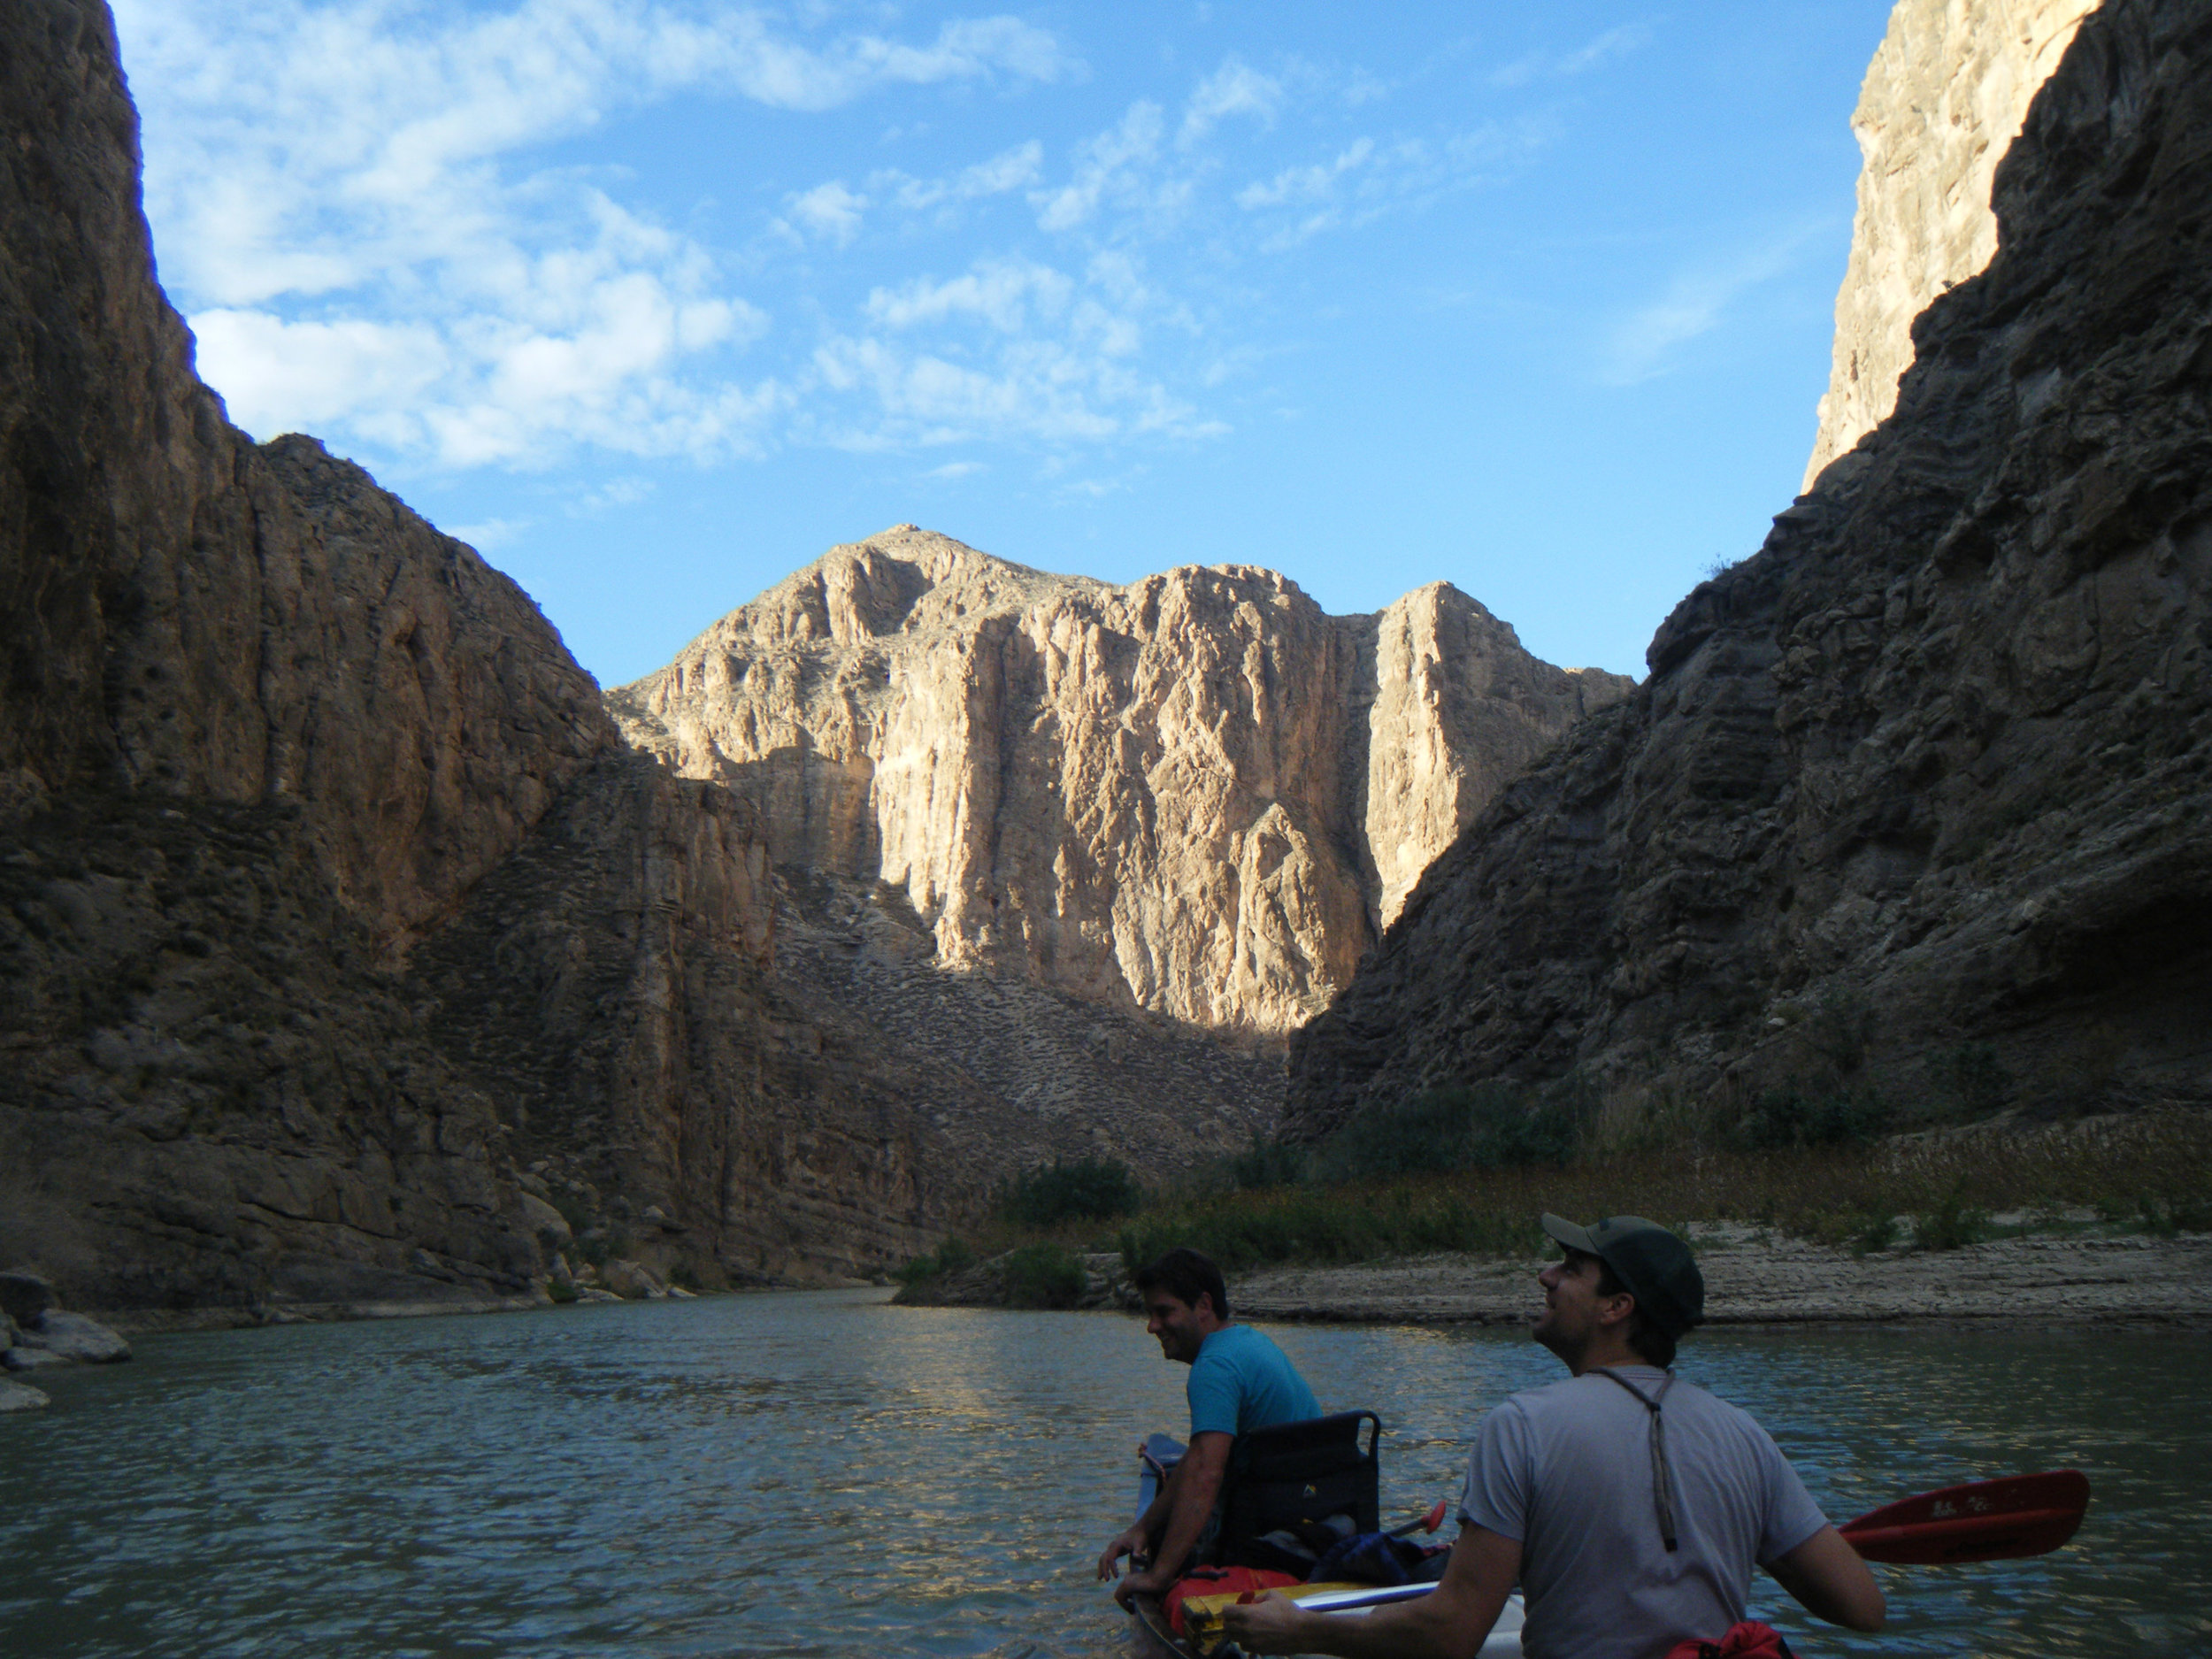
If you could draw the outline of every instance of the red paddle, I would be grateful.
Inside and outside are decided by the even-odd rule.
[[[1388,1535],[1394,1538],[1407,1536],[1416,1532],[1432,1533],[1441,1525],[1447,1512],[1447,1502],[1440,1499],[1435,1505],[1422,1517],[1391,1529]]]
[[[1839,1529],[1844,1539],[1867,1560],[1900,1564],[1932,1564],[2029,1556],[2057,1548],[2073,1535],[2084,1518],[2090,1486],[2085,1475],[2070,1470],[1966,1484],[1911,1497],[1871,1511]]]

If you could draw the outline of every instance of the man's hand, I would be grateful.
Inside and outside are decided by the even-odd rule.
[[[1302,1634],[1311,1622],[1320,1620],[1324,1616],[1304,1611],[1290,1598],[1268,1590],[1254,1601],[1224,1609],[1225,1631],[1240,1646],[1252,1654],[1296,1654],[1314,1651],[1312,1641]]]
[[[1363,1617],[1334,1617],[1302,1609],[1287,1597],[1270,1594],[1250,1603],[1226,1607],[1222,1614],[1226,1634],[1251,1652],[1265,1654],[1304,1653],[1344,1655],[1348,1659],[1476,1659],[1517,1579],[1522,1554],[1519,1543],[1471,1525],[1463,1527],[1440,1583],[1430,1594],[1379,1607]]]
[[[1114,1579],[1118,1574],[1118,1561],[1125,1555],[1132,1557],[1133,1567],[1136,1558],[1145,1548],[1148,1540],[1141,1521],[1112,1540],[1097,1562],[1097,1578],[1102,1580]]]
[[[1114,1600],[1125,1610],[1129,1609],[1132,1596],[1143,1594],[1157,1597],[1164,1594],[1174,1582],[1171,1574],[1159,1568],[1149,1568],[1133,1571],[1116,1582],[1113,1592]]]

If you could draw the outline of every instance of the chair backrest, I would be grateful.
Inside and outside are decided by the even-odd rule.
[[[1379,1531],[1379,1417],[1363,1409],[1275,1425],[1238,1436],[1231,1452],[1221,1504],[1216,1556],[1221,1563],[1238,1565],[1248,1542],[1270,1532],[1325,1523],[1333,1516],[1348,1516],[1354,1532]]]

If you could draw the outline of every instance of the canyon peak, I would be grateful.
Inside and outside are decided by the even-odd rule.
[[[1851,253],[1838,297],[1831,382],[1818,406],[1818,428],[1802,488],[1809,491],[1825,466],[1887,417],[1895,405],[1899,378],[1914,362],[1913,322],[1939,295],[1985,268],[1998,247],[1999,222],[1991,203],[1995,171],[2024,122],[2031,99],[2051,74],[2095,0],[1899,0],[1865,77],[1851,124],[1863,154]]]
[[[1014,975],[1082,997],[1245,1039],[1276,1040],[1328,1002],[1427,865],[1509,779],[1585,714],[1627,694],[1627,677],[1553,667],[1525,652],[1511,628],[1448,583],[1430,584],[1371,616],[1331,617],[1281,574],[1252,565],[1183,566],[1123,586],[1032,570],[908,524],[830,552],[712,626],[664,670],[607,695],[626,737],[682,777],[711,782],[753,803],[777,864],[894,888],[931,933],[942,966]]]

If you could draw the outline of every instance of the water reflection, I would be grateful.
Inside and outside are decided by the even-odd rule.
[[[1180,1425],[1182,1377],[1131,1322],[1113,1316],[891,1310],[865,1291],[571,1309],[543,1314],[147,1339],[134,1365],[56,1377],[51,1411],[0,1421],[0,1652],[47,1655],[947,1655],[1079,1659],[1123,1651],[1089,1563],[1131,1497],[1130,1448],[1145,1428]],[[1684,1371],[1767,1422],[1836,1518],[1951,1480],[2070,1464],[2088,1471],[2097,1495],[2082,1537],[2055,1556],[1999,1566],[1889,1571],[1893,1628],[1871,1641],[1822,1630],[1809,1649],[1832,1654],[2108,1655],[2212,1652],[2212,1417],[2205,1338],[2178,1332],[1707,1332],[1684,1348]],[[1555,1363],[1517,1333],[1283,1326],[1274,1332],[1329,1405],[1373,1404],[1386,1419],[1386,1504],[1408,1518],[1456,1487],[1478,1414],[1502,1394],[1555,1377]]]

